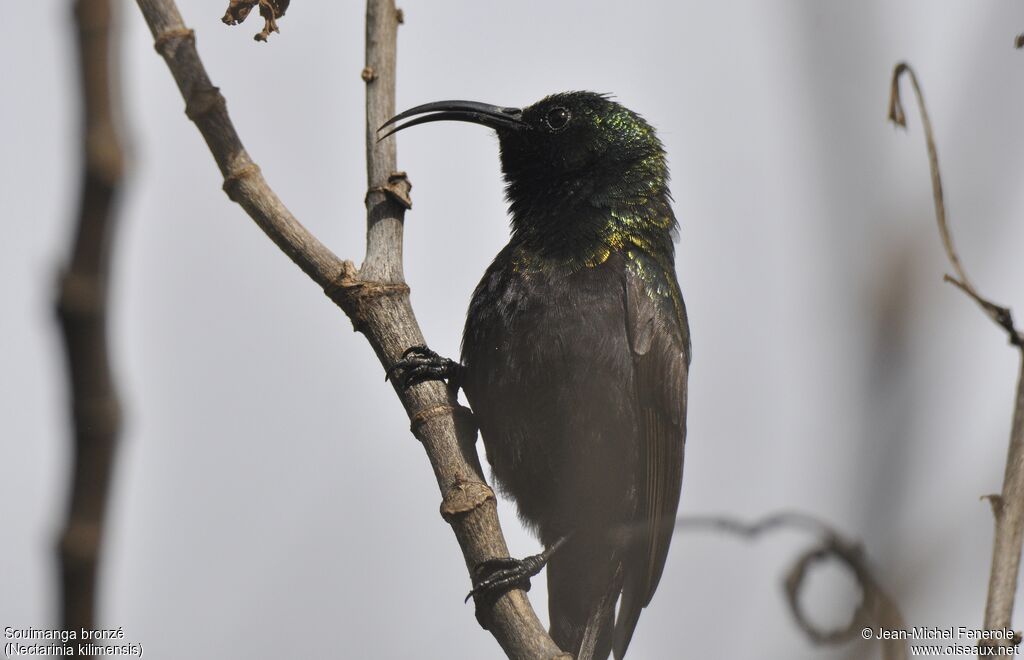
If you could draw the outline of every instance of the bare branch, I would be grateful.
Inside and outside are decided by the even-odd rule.
[[[1011,344],[1023,347],[1024,337],[1013,325],[1012,316],[1008,308],[992,303],[978,293],[965,272],[954,244],[948,223],[937,153],[932,126],[915,72],[907,63],[901,62],[896,65],[892,78],[890,100],[889,119],[901,128],[906,128],[906,119],[900,95],[899,79],[904,73],[908,75],[917,98],[926,140],[933,190],[933,198],[937,222],[940,234],[947,257],[956,273],[956,277],[945,275],[945,280],[956,285],[978,303],[988,316],[1008,333]]]
[[[105,519],[107,494],[120,428],[120,409],[109,359],[107,337],[108,275],[116,214],[114,208],[124,170],[124,157],[117,125],[120,117],[119,96],[115,79],[119,60],[117,56],[114,5],[110,0],[76,0],[73,4],[77,40],[83,121],[82,130],[83,181],[74,237],[67,264],[60,271],[56,306],[67,362],[74,436],[73,461],[67,516],[57,547],[62,576],[62,624],[66,630],[94,629],[97,572]]]
[[[784,585],[788,605],[800,629],[814,642],[820,644],[839,644],[858,637],[864,629],[904,630],[906,626],[895,602],[879,584],[859,543],[845,538],[826,523],[812,516],[797,512],[781,512],[748,524],[725,516],[698,516],[682,517],[677,520],[676,528],[702,528],[734,534],[749,540],[755,540],[764,534],[787,529],[795,529],[811,533],[819,537],[819,543],[800,555],[788,573]],[[845,626],[834,629],[822,629],[808,619],[799,598],[812,565],[828,560],[837,560],[851,572],[861,590],[862,598],[854,614]],[[884,660],[905,660],[908,652],[906,640],[882,639],[882,647]]]
[[[973,299],[988,316],[1007,333],[1010,343],[1022,351],[1010,438],[1001,495],[989,496],[995,520],[995,536],[983,627],[992,631],[1010,628],[1018,578],[1024,529],[1024,336],[1015,326],[1009,308],[993,303],[979,293],[968,278],[959,260],[947,223],[934,137],[921,91],[915,74],[907,63],[899,63],[893,72],[889,118],[900,126],[905,126],[905,119],[899,96],[899,77],[905,72],[909,74],[918,102],[924,126],[933,184],[934,200],[939,229],[948,257],[959,277],[945,275],[944,279],[956,286]],[[1019,642],[1019,634],[1015,640],[985,640],[985,644],[1010,648]]]
[[[409,291],[402,274],[402,226],[409,188],[405,175],[396,171],[394,138],[377,143],[372,133],[394,110],[396,31],[401,16],[391,0],[369,0],[367,4],[367,58],[362,77],[367,86],[368,229],[366,258],[361,270],[336,256],[301,225],[274,194],[243,147],[227,113],[224,97],[211,83],[196,50],[194,33],[185,27],[174,0],[136,0],[155,39],[156,49],[164,58],[186,102],[186,112],[203,135],[223,175],[225,190],[231,199],[239,203],[268,236],[347,313],[357,331],[363,332],[385,368],[392,366],[409,346],[425,343],[409,302]],[[494,494],[485,482],[475,447],[475,428],[444,384],[426,381],[407,390],[395,388],[410,418],[412,430],[426,450],[442,494],[441,514],[452,526],[470,570],[482,562],[509,554],[497,517]],[[486,625],[510,658],[569,658],[550,640],[522,590],[512,590],[498,598],[489,612],[482,613]]]

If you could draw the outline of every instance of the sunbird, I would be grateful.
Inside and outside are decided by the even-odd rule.
[[[511,227],[511,238],[484,274],[469,304],[459,363],[414,345],[387,373],[409,387],[428,379],[445,380],[464,391],[475,417],[498,488],[516,502],[522,521],[537,534],[546,550],[523,560],[497,558],[477,568],[472,595],[489,598],[523,585],[547,563],[551,639],[579,660],[623,658],[643,609],[650,603],[664,569],[680,496],[686,428],[687,384],[691,350],[687,314],[674,268],[674,237],[677,231],[664,148],[650,123],[606,95],[589,92],[557,93],[523,109],[466,101],[431,102],[400,113],[381,127],[391,133],[427,122],[451,120],[481,124],[497,132]]]

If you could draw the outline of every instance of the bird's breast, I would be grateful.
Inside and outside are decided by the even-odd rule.
[[[575,268],[552,261],[524,269],[507,248],[486,272],[471,301],[463,340],[464,388],[478,422],[492,468],[500,486],[517,500],[523,517],[555,535],[574,518],[601,517],[630,504],[631,470],[627,468],[636,460],[636,412],[632,408],[632,363],[626,330],[622,280],[623,259],[616,253],[595,267]]]

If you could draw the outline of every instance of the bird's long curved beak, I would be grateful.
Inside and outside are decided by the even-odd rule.
[[[394,127],[379,137],[378,141],[406,128],[425,123],[437,121],[461,121],[483,125],[496,129],[522,130],[530,126],[522,120],[522,110],[518,108],[502,107],[478,102],[459,100],[451,100],[423,104],[402,112],[385,122],[377,131],[381,131],[392,125]],[[398,122],[417,115],[422,115],[404,123],[395,125]]]

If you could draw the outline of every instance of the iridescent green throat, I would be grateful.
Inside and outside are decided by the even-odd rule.
[[[581,267],[599,266],[614,252],[637,249],[650,256],[666,268],[671,268],[674,254],[672,236],[676,223],[664,179],[645,178],[636,186],[629,179],[603,185],[600,180],[588,182],[572,181],[549,181],[548,185],[535,187],[522,197],[512,197],[513,192],[526,192],[509,187],[512,234],[511,243],[519,248],[523,259],[542,261],[552,260]]]

